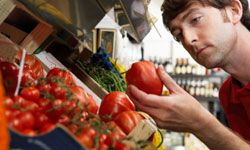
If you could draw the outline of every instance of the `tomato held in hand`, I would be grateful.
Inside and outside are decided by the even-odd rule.
[[[143,118],[138,112],[134,111],[125,111],[117,115],[115,119],[114,118],[114,122],[124,131],[124,133],[128,135],[134,128],[139,122],[141,120],[143,120]]]
[[[142,61],[134,63],[133,63],[131,68],[127,71],[126,75],[126,79],[128,84],[132,84],[134,85],[145,92],[149,94],[152,94],[161,95],[163,87],[163,84],[158,75],[156,71],[156,69],[153,63],[149,61]]]
[[[102,120],[107,121],[113,120],[115,116],[124,111],[133,110],[135,110],[135,107],[133,103],[126,94],[118,91],[114,92],[112,92],[105,96],[101,103],[99,110],[99,114],[102,119]]]

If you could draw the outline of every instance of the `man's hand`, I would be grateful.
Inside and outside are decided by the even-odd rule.
[[[159,96],[145,93],[131,84],[128,88],[127,93],[131,99],[139,109],[147,113],[154,118],[158,126],[163,128],[170,129],[176,131],[189,132],[193,132],[196,130],[202,129],[204,125],[207,121],[208,116],[212,115],[195,99],[179,86],[175,82],[163,69],[160,65],[157,71],[160,78],[163,83],[169,90],[171,94],[168,96]]]
[[[211,149],[216,150],[226,149],[229,150],[241,150],[250,149],[250,146],[244,140],[233,133],[225,127],[211,114],[194,98],[176,84],[174,80],[164,71],[162,67],[159,67],[157,71],[159,76],[161,80],[164,84],[169,90],[171,94],[168,96],[159,96],[151,94],[148,94],[140,90],[133,85],[129,85],[127,93],[136,106],[141,110],[149,114],[156,122],[159,127],[172,130],[174,131],[189,132],[193,133]]]

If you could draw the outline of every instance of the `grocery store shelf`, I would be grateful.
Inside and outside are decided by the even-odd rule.
[[[176,78],[218,78],[222,79],[226,77],[222,75],[213,74],[211,75],[203,75],[189,74],[169,74],[171,77]]]
[[[219,101],[219,98],[217,97],[212,97],[198,96],[194,96],[198,101],[202,101],[215,102]]]

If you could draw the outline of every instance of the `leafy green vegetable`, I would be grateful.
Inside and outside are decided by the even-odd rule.
[[[108,91],[108,92],[117,91],[125,92],[125,91],[127,87],[126,83],[119,73],[116,72],[118,71],[104,69],[103,67],[96,64],[91,64],[93,63],[86,62],[79,60],[77,60],[77,64],[79,64],[83,70],[95,80],[98,84]]]

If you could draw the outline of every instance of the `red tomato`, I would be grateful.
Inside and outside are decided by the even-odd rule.
[[[92,96],[93,95],[88,94],[82,87],[78,86],[74,86],[70,87],[70,88],[73,95],[72,98],[73,99],[77,101],[78,100],[82,103],[83,107],[87,109],[86,111],[89,112],[93,112],[91,113],[97,114],[98,108],[98,106],[96,102]]]
[[[6,97],[4,101],[4,107],[7,109],[11,109],[9,110],[13,109],[13,106],[14,102],[10,97]]]
[[[67,86],[64,86],[59,83],[51,83],[50,86],[51,86],[50,89],[50,94],[56,98],[63,99],[69,99],[71,94],[72,94],[70,90]]]
[[[33,71],[27,64],[25,64],[23,69],[23,73],[21,82],[21,86],[24,87],[35,86],[35,85],[37,81],[38,77]]]
[[[50,94],[51,89],[51,85],[50,84],[46,84],[42,86],[38,85],[37,88],[40,92],[40,97],[49,99],[53,99],[56,97],[54,95]]]
[[[40,98],[40,93],[38,89],[34,87],[26,87],[22,89],[20,93],[21,96],[26,99],[37,103],[39,98]]]
[[[15,116],[16,117],[12,119],[14,120],[10,120],[9,124],[10,126],[11,127],[21,132],[28,129],[33,129],[35,123],[35,119],[31,112],[20,112],[19,114]]]
[[[125,111],[117,115],[115,119],[114,120],[115,123],[123,130],[125,134],[129,134],[138,123],[139,121],[143,119],[143,118],[138,112],[134,111]]]
[[[115,143],[114,150],[132,150],[128,145],[119,141]]]
[[[29,67],[33,72],[36,76],[35,80],[36,79],[45,77],[44,76],[44,69],[42,64],[36,57],[31,54],[26,54],[25,59],[25,64],[29,66]],[[16,57],[16,60],[19,64],[20,59],[22,55],[22,51],[19,51],[19,52]]]
[[[32,137],[37,135],[36,131],[35,131],[32,129],[28,129],[21,131],[21,133],[27,136],[28,136]]]
[[[99,144],[98,150],[108,150],[109,148],[110,147],[106,144],[104,143],[100,143],[102,144]]]
[[[142,61],[134,63],[133,63],[131,68],[127,71],[126,75],[126,79],[128,84],[132,84],[134,85],[145,92],[149,94],[153,94],[160,95],[162,94],[163,84],[158,75],[156,71],[156,69],[153,63],[149,61]]]
[[[49,119],[48,116],[47,116],[43,113],[37,113],[33,116],[35,116],[35,122],[34,129],[38,129],[39,131],[48,121],[49,123]]]
[[[82,130],[80,134],[77,135],[77,138],[80,142],[81,143],[87,147],[87,148],[91,148],[94,147],[94,138],[95,138],[97,133],[96,132],[93,128],[87,125],[82,129]]]
[[[135,110],[135,107],[133,103],[126,94],[118,91],[114,92],[112,92],[105,96],[101,103],[99,110],[99,114],[102,119],[102,120],[106,121],[110,121],[110,120],[114,119],[115,116],[124,111],[133,110]]]
[[[99,144],[105,143],[106,144],[105,142],[108,136],[107,135],[102,133],[101,135],[100,133],[99,140]]]
[[[65,110],[64,101],[60,99],[56,99],[52,101],[50,109],[45,112],[53,122],[57,122],[60,118],[62,114],[63,114]]]
[[[70,86],[72,85],[76,85],[75,81],[72,74],[69,71],[58,68],[55,68],[51,69],[48,73],[46,77],[48,78],[46,79],[53,80],[53,78],[59,79],[63,79],[66,85]]]
[[[16,89],[18,76],[18,70],[19,70],[17,66],[15,64],[7,62],[1,62],[0,60],[0,69],[2,73],[4,85],[5,89],[6,89],[7,95],[12,96],[14,95]]]
[[[87,135],[83,134],[83,135],[77,137],[78,141],[82,144],[87,148],[91,148],[94,147],[94,143],[93,139],[92,139]]]
[[[69,131],[73,134],[76,134],[77,130],[79,127],[77,125],[73,124],[70,124],[66,126]]]
[[[5,111],[5,115],[8,122],[9,122],[14,119],[17,115],[21,113],[21,111],[19,110],[12,110],[6,109]]]
[[[58,121],[58,123],[63,124],[61,125],[66,125],[70,123],[70,118],[66,115],[62,115]]]
[[[108,121],[110,122],[107,122],[108,129],[111,131],[108,133],[108,136],[105,141],[105,144],[110,145],[112,145],[112,142],[122,140],[126,135],[118,125],[113,121]]]
[[[65,103],[65,113],[69,115],[71,117],[72,117],[76,114],[74,113],[80,113],[81,111],[82,110],[78,107],[77,106],[77,102],[74,100],[66,100]]]
[[[36,102],[30,101],[29,101],[20,96],[16,96],[12,98],[17,107],[16,109],[22,109],[20,110],[24,109],[26,111],[31,111],[33,113],[37,113],[35,112],[39,111],[39,107],[38,104],[34,103]]]
[[[45,98],[40,98],[39,100],[38,98],[39,111],[43,113],[49,112],[48,111],[50,108],[51,110],[51,105],[52,101]]]
[[[50,122],[48,122],[46,123],[40,128],[39,132],[40,134],[43,133],[47,133],[53,130],[53,128],[54,130],[56,126],[54,126],[56,125]]]
[[[37,89],[40,91],[40,95],[42,95],[44,97],[48,96],[48,94],[49,94],[51,89],[51,85],[49,83],[41,84],[40,83],[37,85]]]

